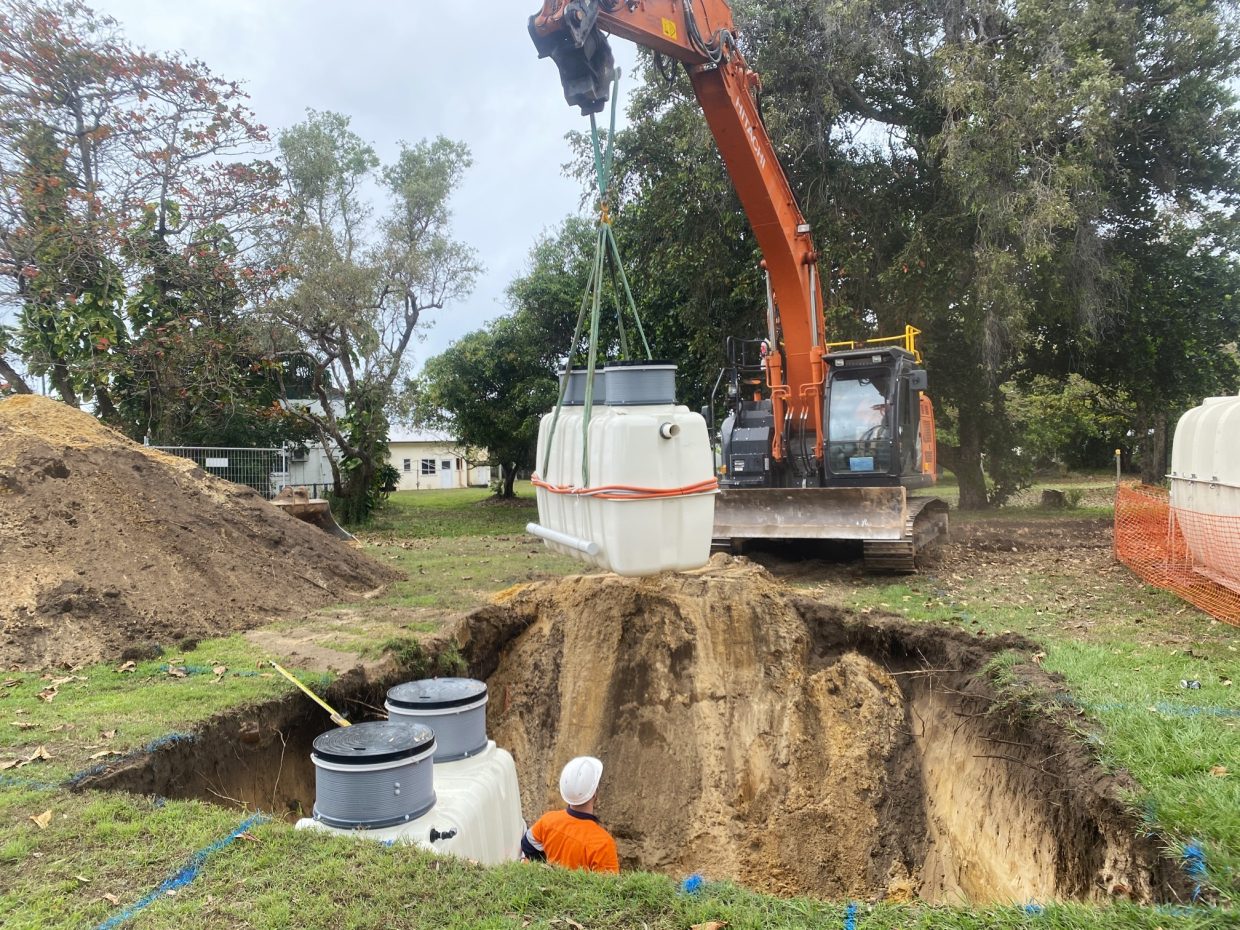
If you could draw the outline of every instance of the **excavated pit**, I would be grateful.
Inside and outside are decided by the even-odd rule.
[[[1037,647],[1016,636],[982,638],[935,626],[854,615],[791,594],[746,560],[717,557],[706,570],[647,579],[589,576],[527,586],[464,618],[451,638],[474,675],[489,684],[488,729],[517,762],[526,820],[558,804],[558,769],[575,754],[598,754],[606,764],[598,812],[617,840],[623,867],[730,879],[769,893],[874,899],[961,902],[1132,899],[1145,902],[1179,898],[1178,873],[1126,810],[1121,795],[1135,784],[1100,767],[1068,724],[1057,684],[1036,665],[1022,663]],[[195,735],[85,779],[81,785],[240,804],[295,816],[309,811],[315,794],[309,743],[328,726],[324,715],[302,698],[292,696],[236,715],[216,717]],[[369,679],[358,671],[339,680],[327,695],[357,718],[374,717],[387,687],[409,677],[394,673]],[[1006,688],[996,688],[992,662],[1002,654]]]

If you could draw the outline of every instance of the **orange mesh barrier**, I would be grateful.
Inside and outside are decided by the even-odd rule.
[[[1219,620],[1240,626],[1240,517],[1209,514],[1172,507],[1167,490],[1143,485],[1128,485],[1117,488],[1114,523],[1114,556],[1146,582],[1174,593]]]

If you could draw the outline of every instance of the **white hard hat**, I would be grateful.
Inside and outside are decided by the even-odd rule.
[[[603,764],[599,759],[589,756],[581,756],[570,760],[562,771],[560,779],[560,793],[566,803],[574,806],[584,804],[594,797],[597,791],[603,770]]]

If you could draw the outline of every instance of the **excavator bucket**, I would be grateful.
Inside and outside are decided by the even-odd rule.
[[[328,501],[324,499],[310,498],[308,492],[300,488],[285,487],[271,502],[276,506],[298,519],[311,524],[340,539],[347,541],[354,541],[355,537],[342,528],[335,520]]]
[[[846,487],[786,489],[726,489],[716,496],[713,535],[717,545],[734,546],[745,540],[772,539],[862,540],[867,570],[908,573],[916,570],[916,558],[924,549],[947,537],[947,505],[934,498],[909,498],[903,486],[886,487]]]

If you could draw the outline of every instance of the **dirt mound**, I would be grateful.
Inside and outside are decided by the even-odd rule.
[[[0,605],[0,666],[83,662],[117,657],[127,647],[221,634],[372,590],[396,577],[396,573],[353,548],[277,510],[250,489],[208,475],[191,462],[136,445],[84,413],[45,398],[26,395],[0,401]]]
[[[1121,800],[1122,781],[1098,768],[1084,745],[1048,720],[995,712],[997,696],[984,666],[1000,651],[1033,646],[1017,637],[977,638],[940,628],[859,617],[791,596],[753,563],[720,557],[700,572],[643,579],[591,576],[529,586],[469,618],[460,636],[475,673],[489,678],[491,736],[517,759],[526,818],[560,805],[556,782],[561,765],[576,754],[598,754],[606,764],[599,814],[616,835],[624,864],[680,875],[696,871],[774,892],[836,897],[1022,902],[1060,898],[1157,897],[1157,850],[1141,843]]]

